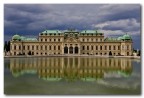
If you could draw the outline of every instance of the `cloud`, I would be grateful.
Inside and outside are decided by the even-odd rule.
[[[4,7],[4,30],[5,35],[13,36],[16,32],[21,33],[24,35],[32,35],[30,34],[38,35],[39,32],[41,32],[46,29],[57,29],[64,30],[70,28],[74,28],[80,30],[87,29],[91,29],[102,28],[103,31],[114,32],[119,34],[121,31],[121,34],[127,32],[133,35],[134,32],[139,33],[140,29],[140,17],[141,19],[140,12],[141,6],[137,4],[5,4]]]

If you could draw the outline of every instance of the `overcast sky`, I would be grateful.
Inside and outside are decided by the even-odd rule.
[[[133,40],[133,45],[135,49],[140,49],[141,45],[141,35],[140,37],[141,31],[141,6],[137,4],[120,4],[122,5],[116,4],[109,4],[105,5],[99,4],[38,4],[9,4],[5,4],[4,7],[4,36],[5,40],[10,40],[11,37],[15,34],[24,35],[22,36],[38,37],[38,33],[39,33],[47,29],[50,29],[65,30],[69,28],[74,28],[78,30],[90,29],[95,30],[95,29],[99,30],[105,34],[105,36],[117,37],[123,35],[127,33],[132,36]]]

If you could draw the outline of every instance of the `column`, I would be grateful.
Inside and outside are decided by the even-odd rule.
[[[69,45],[68,47],[68,55],[69,53]]]
[[[75,47],[73,47],[73,54],[75,54]]]

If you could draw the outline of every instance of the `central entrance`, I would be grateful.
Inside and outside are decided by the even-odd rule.
[[[73,47],[71,47],[73,46],[69,47],[69,53],[72,54],[73,54]]]

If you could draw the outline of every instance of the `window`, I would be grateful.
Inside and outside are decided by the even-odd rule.
[[[96,46],[96,50],[98,50],[98,46]]]
[[[89,41],[89,39],[86,40]]]
[[[93,41],[93,39],[90,40]]]
[[[57,40],[60,41],[60,39]]]
[[[43,41],[43,39],[40,40]]]
[[[14,50],[16,50],[16,45],[14,45]]]
[[[107,50],[107,46],[105,44],[105,50]]]
[[[89,46],[87,46],[87,50],[89,50]]]
[[[51,50],[51,46],[49,46],[49,50]]]
[[[98,40],[99,39],[96,39],[96,43]]]
[[[56,46],[54,46],[54,50],[56,50]]]
[[[109,46],[109,50],[111,50],[111,46]]]
[[[58,46],[58,50],[60,50],[60,46]]]
[[[129,52],[127,52],[127,57],[129,54]]]
[[[127,50],[129,50],[129,45],[127,45]]]
[[[41,46],[41,50],[43,50],[43,46]]]
[[[48,40],[51,41],[51,39]]]
[[[29,49],[29,44],[27,47],[28,51]]]
[[[100,50],[102,50],[102,46],[100,46]]]
[[[19,46],[19,50],[21,50],[21,46]]]
[[[23,50],[25,50],[25,46],[23,46]]]
[[[120,46],[118,46],[118,50],[120,50]]]
[[[44,40],[47,41],[47,39]]]
[[[14,52],[14,55],[16,55],[16,52]]]
[[[93,50],[93,46],[91,46],[91,50]]]
[[[56,39],[53,40],[56,41]]]
[[[84,43],[84,38],[83,41]]]
[[[38,49],[38,44],[37,46],[37,51]]]
[[[85,46],[84,45],[82,49],[85,50]]]
[[[116,50],[116,46],[113,46],[113,49]]]
[[[45,50],[47,50],[47,46],[45,46]]]
[[[32,50],[34,50],[34,46],[32,44]]]

